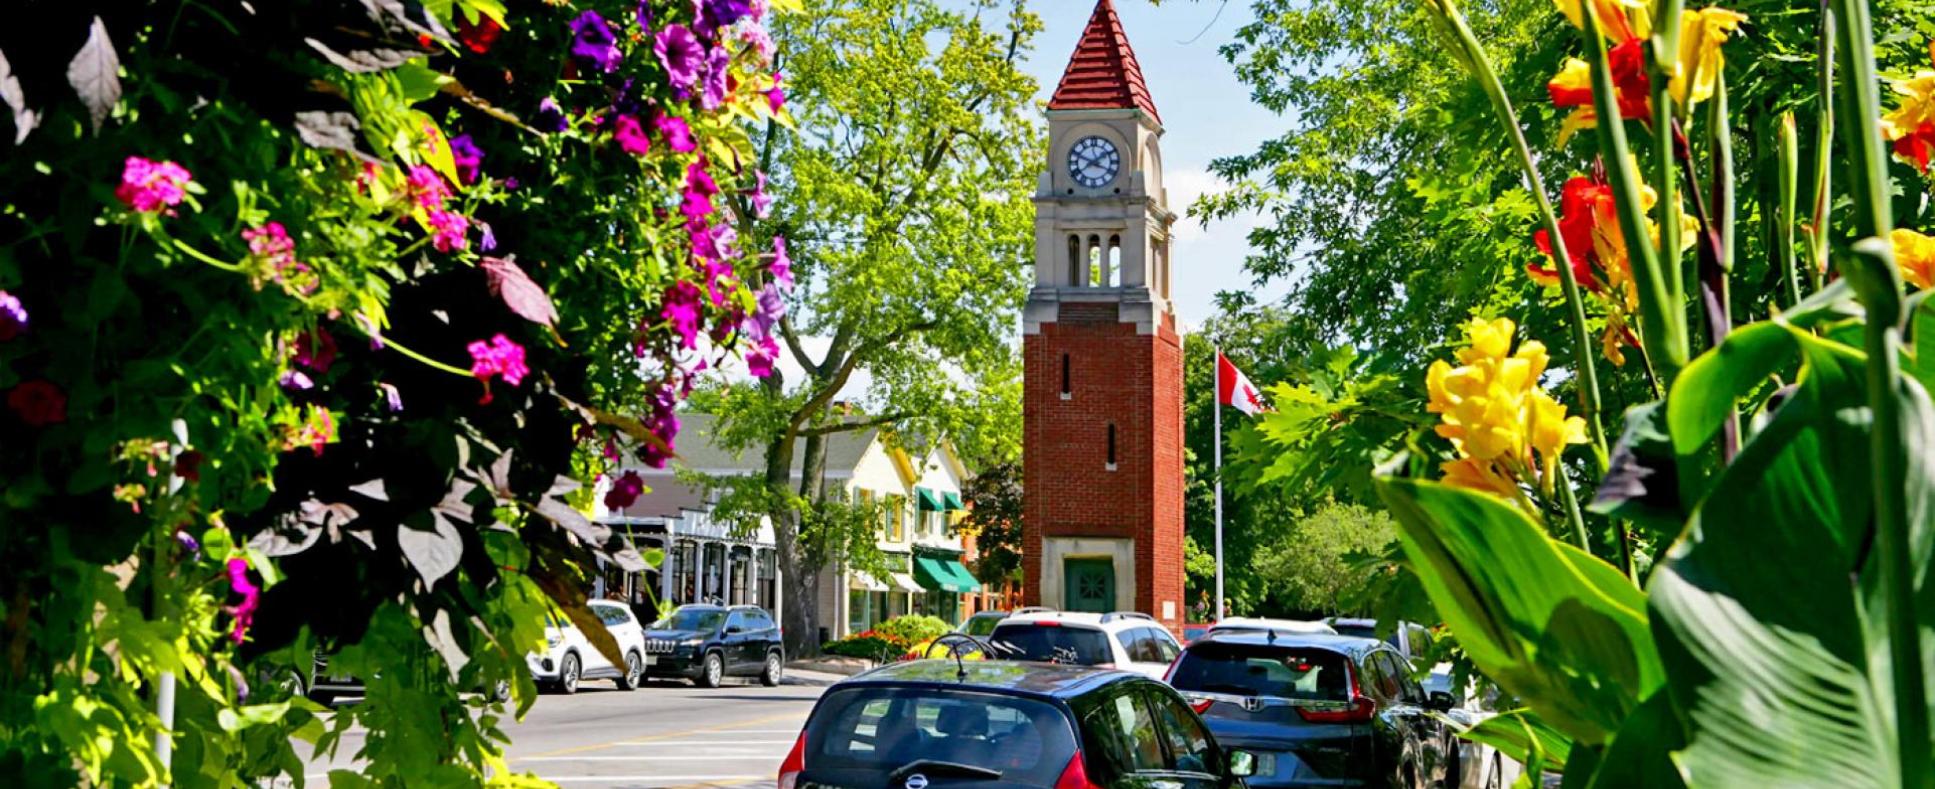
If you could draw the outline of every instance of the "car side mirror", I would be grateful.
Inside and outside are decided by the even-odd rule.
[[[1434,691],[1428,694],[1425,704],[1426,709],[1439,712],[1447,712],[1455,707],[1455,701],[1451,694],[1443,691]]]
[[[1228,756],[1229,772],[1236,777],[1249,777],[1254,775],[1256,771],[1256,757],[1252,752],[1238,749],[1230,751]]]
[[[738,625],[730,625],[725,628],[725,634],[737,634],[743,632],[743,628]]]

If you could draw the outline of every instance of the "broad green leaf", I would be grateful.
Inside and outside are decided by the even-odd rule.
[[[1661,690],[1646,700],[1628,719],[1605,749],[1588,782],[1579,785],[1593,788],[1620,789],[1627,787],[1647,787],[1651,789],[1671,789],[1684,786],[1684,781],[1671,757],[1672,751],[1685,746],[1685,735],[1682,725],[1672,705],[1670,693]]]
[[[1548,769],[1565,770],[1571,748],[1571,740],[1528,710],[1517,710],[1496,715],[1458,733],[1461,738],[1491,746],[1507,757],[1523,764],[1529,763],[1534,750],[1542,752]]]
[[[1667,424],[1675,452],[1683,457],[1697,453],[1722,427],[1728,418],[1735,414],[1738,401],[1758,388],[1792,356],[1794,342],[1788,329],[1778,323],[1762,322],[1735,329],[1718,347],[1689,363],[1674,382],[1667,400]]]
[[[1935,391],[1935,297],[1935,290],[1928,290],[1917,294],[1906,302],[1911,314],[1910,322],[1911,330],[1909,351],[1903,363],[1903,374],[1918,380],[1926,390]]]
[[[1651,525],[1656,532],[1672,535],[1678,532],[1685,520],[1681,482],[1681,467],[1666,428],[1666,406],[1657,400],[1628,409],[1622,434],[1612,450],[1609,468],[1587,510],[1595,513]]]
[[[233,709],[225,708],[220,710],[217,715],[218,723],[224,731],[235,732],[251,726],[276,724],[289,712],[291,705],[289,701],[272,704],[250,705]]]
[[[1688,744],[1676,757],[1690,784],[1724,786],[1894,787],[1902,785],[1892,725],[1895,703],[1886,650],[1885,600],[1874,591],[1869,432],[1872,423],[1865,392],[1865,357],[1851,348],[1793,329],[1804,362],[1798,387],[1721,476],[1649,587],[1661,654],[1670,671],[1672,699],[1687,723]],[[1926,507],[1935,488],[1935,471],[1925,457],[1935,419],[1920,384],[1904,380],[1903,412],[1911,445],[1910,507]],[[1914,556],[1925,567],[1933,530],[1923,523],[1911,536]],[[1924,605],[1916,612],[1925,633],[1935,622],[1935,607]],[[1926,584],[1917,595],[1930,598]]]
[[[1399,538],[1420,581],[1476,666],[1556,728],[1581,743],[1598,744],[1609,739],[1632,709],[1664,680],[1646,620],[1644,596],[1610,565],[1569,545],[1554,541],[1521,511],[1489,495],[1411,479],[1379,477],[1378,491],[1400,524]]]

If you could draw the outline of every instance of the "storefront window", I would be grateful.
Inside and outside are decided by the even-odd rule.
[[[848,634],[857,634],[871,628],[872,621],[870,614],[871,594],[865,590],[850,589],[848,595]]]
[[[695,566],[696,551],[694,543],[687,541],[679,544],[674,563],[674,593],[677,597],[676,602],[683,604],[697,601]]]

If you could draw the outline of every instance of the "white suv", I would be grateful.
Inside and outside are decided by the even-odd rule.
[[[1152,617],[1143,613],[1121,612],[1107,614],[1024,610],[1002,620],[987,638],[993,658],[1094,666],[1132,671],[1160,680],[1176,657],[1181,654],[1181,647],[1173,636]]]
[[[621,690],[630,690],[639,686],[648,663],[644,631],[627,606],[612,601],[594,600],[588,603],[589,610],[598,617],[616,641],[625,661],[623,666],[614,666],[573,623],[557,611],[547,614],[546,651],[527,655],[527,663],[537,683],[567,694],[575,693],[582,679],[611,678]]]

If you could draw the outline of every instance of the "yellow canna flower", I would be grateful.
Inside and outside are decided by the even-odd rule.
[[[1896,262],[1911,291],[1935,287],[1935,239],[1906,228],[1896,228],[1891,235]]]
[[[1507,476],[1498,471],[1491,463],[1470,458],[1462,458],[1442,464],[1443,482],[1448,485],[1490,493],[1509,499],[1517,497],[1518,490],[1514,482]]]
[[[1882,124],[1885,136],[1892,141],[1894,152],[1926,174],[1935,151],[1935,71],[1919,70],[1909,80],[1890,80],[1892,91],[1903,97],[1900,105],[1884,117]],[[1935,60],[1935,39],[1930,42],[1931,60]]]
[[[1493,320],[1474,319],[1465,326],[1471,344],[1469,348],[1461,349],[1457,355],[1467,365],[1484,358],[1502,359],[1509,353],[1516,326],[1510,319],[1501,317]]]
[[[1724,65],[1721,47],[1747,18],[1744,14],[1718,7],[1709,7],[1702,10],[1683,11],[1681,22],[1680,49],[1674,75],[1669,81],[1669,91],[1675,101],[1688,106],[1710,98]]]
[[[1650,30],[1650,17],[1646,3],[1642,0],[1592,0],[1595,14],[1604,37],[1616,42],[1649,35]],[[1554,0],[1557,8],[1575,28],[1584,29],[1582,0]]]

